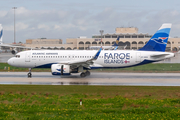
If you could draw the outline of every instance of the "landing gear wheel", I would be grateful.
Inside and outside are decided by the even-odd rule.
[[[83,71],[80,75],[82,77],[86,77],[86,75]]]
[[[91,72],[87,71],[85,72],[86,76],[89,76],[91,74],[89,73]]]
[[[31,78],[32,76],[31,72],[31,68],[29,68],[29,73],[27,74],[28,78]]]
[[[32,74],[30,73],[27,74],[29,79],[30,77],[31,79]]]

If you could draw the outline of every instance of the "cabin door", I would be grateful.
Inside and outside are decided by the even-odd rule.
[[[25,62],[30,62],[30,52],[27,52],[25,58]]]

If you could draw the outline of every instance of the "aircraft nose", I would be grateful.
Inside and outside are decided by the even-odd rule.
[[[12,63],[13,63],[11,58],[6,62],[10,65],[12,65]]]

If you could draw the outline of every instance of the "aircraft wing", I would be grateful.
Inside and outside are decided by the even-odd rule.
[[[32,49],[30,47],[18,46],[5,44],[0,44],[0,46],[4,47],[8,47],[19,48],[23,48]]]
[[[102,49],[101,47],[94,56],[93,58],[89,59],[80,60],[68,61],[62,61],[57,63],[62,64],[63,64],[75,66],[80,66],[80,65],[85,67],[89,67],[87,66],[92,65],[94,60],[97,60],[98,56],[99,56]]]

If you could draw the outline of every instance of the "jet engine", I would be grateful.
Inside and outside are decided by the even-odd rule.
[[[52,63],[51,68],[52,75],[70,75],[70,66],[69,65],[59,64],[53,64]]]
[[[14,55],[18,52],[16,51],[18,50],[14,49],[10,52]]]

